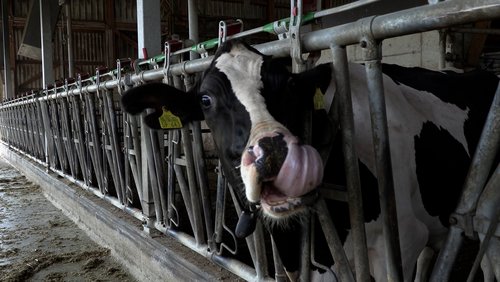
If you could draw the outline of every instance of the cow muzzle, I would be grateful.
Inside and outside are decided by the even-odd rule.
[[[299,207],[304,205],[303,196],[315,189],[321,183],[323,175],[323,165],[319,153],[312,147],[308,145],[301,145],[298,140],[285,129],[280,128],[276,130],[263,132],[251,139],[242,157],[241,168],[241,175],[245,186],[246,198],[253,203],[259,203],[263,210],[264,214],[276,215],[295,210]]]

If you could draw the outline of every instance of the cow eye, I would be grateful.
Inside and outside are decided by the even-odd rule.
[[[207,95],[203,95],[201,98],[201,104],[204,108],[208,108],[211,107],[212,103],[212,99],[211,97]]]

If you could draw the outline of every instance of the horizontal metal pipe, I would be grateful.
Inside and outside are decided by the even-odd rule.
[[[488,20],[497,18],[500,14],[500,3],[496,0],[480,0],[471,2],[467,0],[450,0],[431,5],[427,5],[384,15],[374,17],[372,21],[367,21],[366,18],[355,22],[307,33],[301,36],[302,48],[304,52],[316,51],[326,49],[333,43],[338,46],[355,44],[360,41],[366,30],[371,30],[374,39],[382,39],[448,27],[450,26],[472,22],[479,20]],[[170,66],[171,75],[177,75],[204,71],[212,61],[213,56],[180,63]],[[290,56],[290,39],[283,39],[253,46],[264,54],[279,57]],[[35,99],[53,99],[57,97],[64,97],[69,94],[78,95],[82,92],[93,93],[100,89],[111,89],[116,88],[120,80],[107,80],[98,85],[94,84],[82,87],[82,90],[74,89],[68,91],[37,98]],[[148,70],[131,76],[131,82],[158,80],[164,78],[164,69]],[[0,108],[16,105],[21,102],[10,102]],[[370,24],[368,28],[359,28],[360,24]],[[23,102],[32,101],[28,99]]]
[[[244,279],[248,281],[252,281],[256,280],[257,274],[253,268],[237,260],[221,256],[211,252],[208,252],[207,244],[197,244],[195,238],[185,233],[169,229],[158,223],[155,223],[155,228],[161,232],[170,236],[174,238],[185,246],[217,264],[227,269],[233,273]],[[275,281],[270,279],[260,280],[261,281]]]

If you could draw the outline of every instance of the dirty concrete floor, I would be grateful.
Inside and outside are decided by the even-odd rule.
[[[0,159],[0,281],[135,281],[110,254],[110,250],[99,246],[93,241],[58,209],[51,204],[43,195],[41,188],[30,182],[16,170]]]

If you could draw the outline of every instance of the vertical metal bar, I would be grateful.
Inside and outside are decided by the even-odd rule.
[[[103,174],[102,161],[102,157],[100,151],[101,142],[98,136],[98,132],[99,132],[96,120],[95,99],[93,99],[93,94],[86,93],[84,94],[86,103],[85,110],[86,108],[86,117],[85,119],[87,123],[88,133],[88,140],[87,144],[90,157],[91,161],[87,161],[89,172],[93,165],[95,175],[98,183],[98,187],[101,193],[105,194],[104,179]]]
[[[330,111],[330,116],[335,120],[336,110],[340,111],[339,118],[342,130],[342,134],[344,158],[344,165],[346,169],[347,191],[351,225],[353,236],[354,255],[356,279],[358,281],[369,281],[370,277],[367,246],[363,210],[358,160],[357,154],[355,148],[355,137],[354,118],[351,94],[347,56],[345,47],[332,45],[331,47],[333,62],[333,67],[337,88],[338,110],[334,106]]]
[[[47,85],[53,83],[54,81],[53,55],[52,32],[50,23],[51,17],[51,12],[49,6],[43,4],[43,0],[39,0],[40,14],[41,41],[42,66],[43,86],[44,89],[47,89]]]
[[[69,114],[68,107],[67,98],[61,98],[60,100],[61,110],[60,114],[61,118],[61,136],[64,146],[66,154],[66,157],[68,161],[70,172],[72,177],[76,178],[76,169],[75,150],[71,139],[72,139],[69,122],[68,119],[70,115]]]
[[[129,163],[138,194],[139,199],[142,204],[142,178],[144,177],[140,168],[142,167],[142,159],[141,142],[139,134],[139,125],[138,118],[134,116],[127,114],[128,123],[128,127],[130,131],[131,145],[134,147],[127,152]]]
[[[161,38],[160,1],[158,0],[136,0],[137,12],[138,54],[138,58],[145,59],[146,51],[150,54],[159,54],[161,51]],[[141,186],[142,200],[141,200],[143,213],[148,217],[148,228],[154,225],[149,220],[153,215],[152,206],[154,201],[149,192],[150,192],[152,188],[151,177],[150,176],[153,172],[148,169],[148,160],[151,156],[151,153],[146,149],[147,143],[150,143],[150,135],[143,120],[141,120],[141,146],[136,148],[135,150],[141,150],[141,177],[142,181]]]
[[[122,156],[120,152],[120,148],[118,136],[118,131],[115,110],[113,106],[112,91],[105,91],[103,96],[104,106],[105,106],[104,113],[107,117],[107,120],[106,124],[108,129],[109,135],[109,140],[111,147],[112,158],[112,162],[110,162],[110,166],[112,166],[114,173],[114,182],[116,191],[119,199],[121,203],[125,203],[124,187],[123,178],[124,180],[123,164],[123,160]]]
[[[160,0],[137,0],[137,18],[138,46],[139,58],[144,58],[143,53],[143,49],[147,49],[148,53],[152,55],[160,54],[161,50],[161,39]]]
[[[472,160],[464,186],[462,196],[456,209],[456,213],[462,215],[469,215],[473,213],[487,179],[489,172],[500,146],[500,83],[491,106],[477,147]],[[457,225],[452,225],[444,245],[439,254],[430,279],[431,282],[448,281],[453,265],[463,240],[462,231]]]
[[[299,281],[310,281],[310,277],[311,271],[310,273],[311,249],[311,214],[308,210],[307,213],[303,217],[301,221],[303,225],[301,237],[301,255],[300,272],[300,276]]]
[[[72,35],[72,23],[71,9],[70,4],[71,6],[71,1],[65,1],[64,7],[65,5],[66,23],[66,39],[67,43],[68,61],[68,76],[73,78],[74,74],[74,66],[73,55],[73,51],[72,44],[73,46]]]
[[[217,168],[217,188],[216,201],[215,206],[216,204],[215,217],[215,224],[214,239],[217,244],[222,242],[224,214],[225,204],[226,203],[225,198],[227,186],[226,180],[223,176],[222,167],[220,160],[219,160]]]
[[[12,74],[10,58],[10,54],[11,50],[10,51],[9,36],[10,38],[9,29],[9,12],[8,10],[10,1],[4,0],[2,3],[2,33],[3,39],[2,43],[3,51],[4,75],[5,92],[2,99],[9,99],[14,97],[14,81],[12,78]]]
[[[175,181],[174,176],[175,178],[174,165],[174,147],[173,138],[174,134],[173,130],[168,130],[168,144],[167,167],[167,205],[168,203],[167,210],[167,214],[168,218],[167,227],[171,227],[172,222],[176,225],[178,224],[177,217],[177,211],[174,204],[175,202]],[[176,213],[174,219],[174,212]]]
[[[256,228],[256,229],[252,235],[253,236],[248,236],[245,240],[247,244],[247,246],[255,268],[261,263],[259,260],[259,255],[257,255],[258,251],[256,251],[255,238],[256,238],[254,234],[258,232],[261,233],[262,229],[257,230],[259,229]],[[239,204],[236,193],[233,187],[229,185],[229,189],[234,206],[238,217],[240,217],[242,211],[242,207]],[[262,275],[262,271],[255,269],[257,276]]]
[[[196,1],[194,0],[188,0],[188,12],[189,34],[189,38],[194,41],[195,44],[199,43],[198,26],[198,16],[196,6]],[[194,52],[190,52],[190,58],[191,60],[199,58],[200,56],[198,53]]]
[[[362,41],[362,46],[366,43],[364,50],[365,67],[367,75],[367,83],[369,90],[369,101],[375,157],[375,165],[379,190],[380,203],[386,254],[387,273],[389,281],[402,281],[403,277],[400,245],[399,240],[398,222],[392,168],[385,102],[381,62],[381,49],[379,43],[369,37]]]
[[[142,165],[138,168],[141,172],[141,182],[140,189],[139,193],[141,194],[141,205],[143,214],[149,219],[154,216],[154,211],[153,202],[154,204],[153,195],[150,193],[151,189],[150,174],[148,160],[149,153],[147,149],[147,144],[150,143],[149,138],[150,138],[149,131],[143,119],[144,115],[141,115],[140,138],[140,147],[135,147],[135,151],[141,151],[141,157],[140,161]],[[149,226],[145,226],[145,228],[153,226],[149,221]]]
[[[256,225],[256,228],[254,232],[251,237],[253,241],[254,245],[255,257],[254,264],[257,276],[257,280],[262,280],[267,276],[268,270],[268,265],[265,248],[264,240],[264,236],[262,223],[259,220]],[[301,281],[306,281],[305,279]]]
[[[315,205],[316,212],[326,240],[331,253],[335,262],[339,266],[337,268],[340,272],[340,280],[344,282],[349,281],[355,281],[354,277],[344,250],[336,229],[332,222],[324,199],[320,197]]]
[[[199,121],[195,121],[191,123],[191,127],[193,138],[193,148],[194,160],[196,168],[196,173],[199,185],[201,197],[201,201],[204,215],[205,224],[207,236],[208,244],[210,248],[214,248],[215,246],[212,239],[214,231],[211,203],[209,189],[206,165],[205,164],[205,159],[203,151],[203,142],[201,130],[201,126]]]
[[[200,201],[198,193],[198,186],[196,181],[196,177],[193,156],[192,141],[189,129],[185,125],[181,130],[182,139],[185,157],[186,159],[186,169],[189,186],[189,190],[191,199],[191,206],[193,213],[194,219],[192,223],[195,236],[196,242],[200,244],[204,242],[202,219],[200,205]]]
[[[173,138],[178,141],[177,144],[174,143],[173,155],[174,169],[179,187],[184,203],[188,216],[188,218],[191,224],[194,225],[194,219],[190,193],[189,189],[189,185],[186,181],[184,175],[181,165],[177,164],[177,160],[180,158],[181,144],[179,143],[180,139],[180,130],[175,130]],[[193,226],[193,230],[195,229]]]
[[[44,151],[46,164],[47,166],[47,171],[50,167],[50,162],[51,150],[50,150],[52,142],[52,137],[50,125],[49,115],[48,110],[47,101],[43,101],[39,100],[40,107],[39,108],[39,114],[41,117],[42,122],[43,120],[44,147]]]
[[[288,281],[282,262],[279,256],[278,250],[274,240],[272,237],[272,233],[271,235],[271,239],[273,258],[275,270],[275,281],[280,282],[284,282]]]
[[[163,222],[163,214],[161,202],[159,195],[158,178],[156,167],[155,156],[156,153],[154,149],[154,146],[156,139],[153,135],[152,129],[148,128],[145,131],[145,135],[141,136],[141,140],[142,138],[146,139],[144,143],[147,156],[147,160],[146,160],[148,171],[150,187],[148,189],[149,192],[152,192],[152,197],[156,218],[158,222]],[[150,214],[151,219],[154,214]]]
[[[61,122],[60,112],[57,99],[53,99],[47,102],[50,102],[51,120],[52,134],[53,134],[55,149],[54,154],[55,152],[55,160],[58,161],[62,171],[65,171],[67,166],[64,150],[62,142],[63,142],[61,134],[61,127],[60,120]]]
[[[165,222],[168,217],[168,209],[167,198],[165,192],[165,185],[164,165],[163,156],[161,152],[163,148],[159,148],[163,145],[163,139],[164,133],[162,130],[158,131],[154,130],[150,130],[152,150],[153,155],[152,155],[155,168],[155,179],[151,179],[151,181],[156,181],[157,197],[155,200],[155,206],[158,206],[157,210],[161,210],[162,214],[157,217],[157,221],[161,222]],[[158,140],[161,139],[161,141]]]
[[[86,158],[85,152],[86,152],[85,148],[85,144],[86,140],[85,141],[83,135],[84,130],[83,125],[81,119],[81,115],[84,115],[83,111],[81,111],[81,105],[74,95],[71,95],[72,111],[72,116],[73,140],[76,148],[80,166],[81,173],[83,178],[86,185],[90,185],[90,177],[88,174]]]
[[[51,16],[51,12],[48,6],[42,4],[43,0],[39,0],[40,16],[41,42],[42,64],[43,89],[47,89],[47,85],[54,82],[53,66],[52,41],[52,33],[50,23]],[[51,153],[48,146],[50,137],[46,135],[45,140],[46,149],[45,147],[46,159],[47,167],[50,167],[50,161],[49,159],[52,154]],[[47,119],[45,134],[49,134],[50,123]]]
[[[489,243],[497,228],[500,218],[500,194],[498,190],[500,186],[500,164],[498,164],[492,176],[488,182],[479,201],[476,213],[476,217],[480,216],[484,219],[489,221],[490,225],[489,225],[486,233],[481,240],[481,245],[466,282],[473,282],[477,271],[485,253],[488,249]]]

